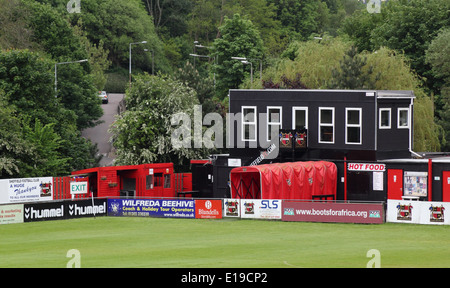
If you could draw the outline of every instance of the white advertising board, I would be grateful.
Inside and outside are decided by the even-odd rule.
[[[264,219],[276,219],[281,220],[281,200],[276,200],[266,199],[262,200],[258,199],[259,200],[253,199],[241,199],[241,218]]]
[[[9,179],[2,182],[3,188],[6,182],[7,199],[1,199],[6,201],[6,203],[30,202],[43,201],[48,201],[53,200],[53,177],[45,177],[41,178],[31,178]]]
[[[450,215],[446,215],[448,210],[450,214],[450,203],[446,202],[415,201],[395,200],[388,200],[387,207],[387,216],[386,221],[389,222],[402,223],[423,224],[446,225],[450,225]]]
[[[0,208],[0,225],[3,224],[22,223],[24,220],[24,205],[22,204],[13,204],[11,205],[1,205]]]

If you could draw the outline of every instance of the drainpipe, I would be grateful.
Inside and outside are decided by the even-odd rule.
[[[344,156],[344,200],[347,201],[347,158],[348,157]]]
[[[428,201],[432,201],[432,159],[428,159]]]
[[[411,101],[409,107],[409,111],[408,115],[409,119],[409,152],[415,156],[419,158],[423,158],[424,157],[417,153],[412,150],[412,137],[413,121],[412,123],[413,115],[413,100],[411,97]]]

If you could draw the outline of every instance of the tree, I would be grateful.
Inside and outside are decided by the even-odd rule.
[[[186,62],[185,66],[177,70],[173,75],[174,79],[179,81],[183,83],[196,91],[197,97],[200,105],[202,105],[202,111],[204,115],[210,112],[214,112],[216,107],[214,99],[214,80],[210,77],[205,77],[200,75],[197,69],[190,63]]]
[[[212,56],[215,57],[217,64],[213,66],[216,73],[216,89],[218,97],[222,100],[227,94],[229,89],[238,88],[245,76],[249,74],[251,68],[250,65],[243,65],[241,61],[232,59],[232,57],[243,57],[253,64],[255,70],[263,56],[263,44],[259,32],[254,26],[250,20],[243,19],[239,14],[235,14],[232,19],[225,17],[224,25],[219,28],[221,37],[214,41]]]
[[[383,46],[398,51],[402,51],[410,59],[411,67],[419,76],[423,77],[427,88],[436,94],[436,80],[431,72],[430,65],[425,62],[425,56],[428,46],[439,32],[441,28],[450,26],[450,2],[446,0],[431,0],[427,1],[417,0],[400,0],[398,1],[389,1],[381,7],[381,13],[369,13],[364,10],[347,19],[342,31],[348,34],[358,47],[359,51],[375,51]]]
[[[431,65],[433,76],[441,82],[436,86],[438,94],[436,95],[437,119],[439,124],[442,125],[444,132],[445,143],[443,143],[443,151],[450,151],[450,28],[445,28],[434,38],[426,52],[426,62]]]
[[[3,91],[0,90],[0,113],[0,178],[6,178],[19,175],[20,170],[19,167],[21,165],[20,158],[31,158],[31,148],[22,137],[21,128],[21,121],[17,116],[17,111],[5,100]]]
[[[23,130],[25,141],[31,146],[32,154],[29,158],[23,160],[20,167],[21,177],[40,177],[52,175],[64,175],[68,170],[68,161],[71,159],[65,157],[60,153],[60,149],[65,143],[59,135],[54,130],[55,123],[43,125],[39,120],[36,120],[32,129],[27,122]]]
[[[98,45],[103,41],[103,48],[109,51],[109,59],[113,65],[128,68],[129,60],[129,45],[136,42],[147,41],[146,45],[134,45],[132,48],[132,63],[133,67],[144,71],[151,71],[152,65],[152,53],[145,53],[144,48],[154,52],[155,56],[155,65],[156,69],[167,73],[171,71],[170,66],[165,57],[163,45],[157,35],[155,29],[152,18],[148,16],[145,6],[141,0],[106,0],[102,1],[92,0],[82,0],[82,13],[74,13],[70,15],[71,25],[76,25],[81,18],[83,26],[87,37],[91,43]]]
[[[340,68],[332,68],[332,77],[329,82],[329,88],[334,89],[374,89],[376,79],[372,79],[371,75],[373,72],[373,66],[370,65],[366,70],[364,69],[366,65],[366,58],[359,55],[356,47],[352,46],[347,52],[342,61],[340,61]]]
[[[13,115],[10,121],[5,121],[5,125],[11,121],[17,124],[0,127],[0,133],[7,135],[11,134],[9,126],[22,137],[13,137],[2,144],[8,150],[5,155],[10,155],[14,155],[14,161],[5,162],[8,166],[9,174],[14,173],[14,175],[23,177],[24,175],[37,176],[30,172],[28,164],[34,161],[47,161],[43,154],[36,152],[40,144],[43,152],[48,144],[53,148],[57,147],[53,159],[49,162],[57,162],[62,165],[50,165],[55,170],[43,169],[52,175],[63,175],[75,170],[83,169],[98,164],[98,159],[94,159],[93,144],[82,138],[77,126],[77,117],[74,111],[64,108],[54,92],[53,61],[48,58],[44,54],[31,52],[27,50],[9,50],[0,52],[0,90],[4,91],[3,99],[6,115]],[[57,143],[64,144],[56,146],[51,143],[39,142],[33,142],[33,132],[36,137],[41,134],[50,135]],[[13,148],[9,143],[16,143],[17,148]],[[66,159],[63,164],[58,160]],[[30,149],[23,149],[23,144]],[[9,156],[5,159],[13,159]]]
[[[300,39],[305,40],[314,32],[319,32],[319,25],[318,21],[319,13],[320,1],[312,0],[268,0],[268,4],[273,4],[276,10],[276,19],[280,21],[282,26],[290,32],[294,34],[294,39]]]
[[[426,52],[426,62],[432,66],[432,72],[436,78],[443,80],[446,86],[450,86],[450,27],[442,29],[440,33],[433,39]]]
[[[35,47],[37,45],[32,40],[32,31],[27,28],[27,19],[29,18],[30,12],[20,0],[11,0],[7,1],[0,1],[0,18],[0,48],[7,49],[13,48],[28,49]]]
[[[441,151],[440,137],[443,131],[441,126],[435,122],[433,114],[433,101],[426,93],[422,86],[421,78],[411,69],[409,58],[404,54],[384,47],[373,53],[365,51],[354,56],[361,63],[362,58],[366,64],[359,71],[370,79],[362,82],[371,83],[372,89],[381,90],[413,90],[416,97],[414,105],[414,150],[419,151]],[[350,43],[339,38],[323,39],[320,43],[313,40],[296,44],[297,51],[292,47],[287,54],[294,59],[281,59],[265,71],[264,80],[281,81],[282,74],[294,79],[295,74],[300,72],[302,81],[309,89],[325,89],[333,77],[331,70],[338,71],[344,57],[351,47]],[[367,74],[369,66],[373,69],[371,74]]]
[[[147,163],[160,163],[173,162],[178,171],[184,166],[189,166],[189,159],[201,159],[207,155],[206,150],[202,148],[197,149],[183,148],[177,149],[171,145],[172,132],[176,129],[171,125],[171,116],[179,112],[183,112],[193,117],[194,104],[198,104],[197,96],[194,91],[180,82],[168,77],[161,77],[144,74],[137,76],[131,89],[127,90],[126,100],[127,104],[127,110],[119,116],[110,129],[117,157],[115,163],[121,165],[131,165]]]
[[[33,31],[33,40],[40,45],[46,54],[50,55],[55,62],[66,62],[75,61],[83,59],[94,59],[87,50],[90,45],[86,45],[86,41],[72,28],[67,20],[54,8],[48,4],[44,4],[33,1],[24,0],[25,5],[30,11],[29,26]],[[85,128],[94,126],[103,113],[100,102],[98,99],[98,90],[94,87],[93,78],[90,74],[91,70],[90,62],[64,65],[58,65],[58,97],[65,108],[74,111],[77,118],[77,125],[80,130]],[[92,65],[97,65],[93,61]],[[49,123],[44,120],[43,123]]]

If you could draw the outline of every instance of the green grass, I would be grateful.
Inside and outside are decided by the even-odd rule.
[[[65,267],[70,258],[65,257],[69,249],[79,249],[81,256],[81,267],[181,267],[185,268],[200,267],[216,268],[267,267],[365,267],[370,258],[366,258],[367,250],[376,249],[381,252],[381,267],[450,267],[450,226],[431,226],[387,223],[378,225],[310,223],[249,220],[206,220],[143,218],[98,217],[82,219],[0,225],[0,267]]]

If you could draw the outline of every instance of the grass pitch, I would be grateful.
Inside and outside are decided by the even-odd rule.
[[[80,252],[80,264],[82,268],[95,267],[154,267],[160,268],[171,267],[194,268],[202,267],[213,268],[257,268],[261,267],[274,268],[305,267],[356,267],[364,268],[371,259],[367,257],[367,252],[372,249],[377,249],[381,256],[381,267],[450,267],[450,227],[385,223],[377,225],[310,223],[250,220],[209,220],[146,218],[99,217],[94,218],[0,225],[0,267],[45,267],[64,268],[71,259],[66,253],[73,248]]]

